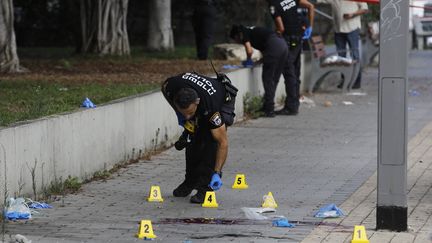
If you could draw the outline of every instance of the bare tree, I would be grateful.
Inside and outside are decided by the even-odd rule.
[[[112,55],[130,55],[130,49],[126,23],[127,17],[128,0],[81,0],[80,5],[81,24],[82,34],[82,44],[81,51],[85,53],[91,52],[103,55],[109,54]]]
[[[174,44],[173,33],[171,25],[171,0],[151,0],[150,7],[149,32],[147,45],[150,50],[174,50]]]
[[[19,64],[19,59],[18,59],[16,43],[14,28],[14,19],[13,0],[1,0],[0,3],[0,72],[17,72],[21,71]]]

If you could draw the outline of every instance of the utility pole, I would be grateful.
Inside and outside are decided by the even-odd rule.
[[[408,33],[409,17],[409,0],[380,0],[380,23],[379,86],[378,119],[378,177],[376,225],[377,229],[386,229],[394,231],[407,231],[407,86]]]

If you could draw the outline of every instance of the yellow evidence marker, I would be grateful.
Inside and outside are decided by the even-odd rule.
[[[149,196],[147,200],[150,202],[163,202],[163,199],[161,195],[161,191],[159,186],[151,186],[150,193],[149,191]]]
[[[218,204],[216,200],[216,196],[214,191],[207,191],[205,197],[204,204],[203,202],[202,207],[215,208],[219,207],[218,206]]]
[[[140,227],[139,225],[139,230],[136,236],[140,239],[148,238],[149,239],[153,239],[157,237],[154,233],[152,228],[152,224],[150,220],[141,220]]]
[[[245,175],[243,174],[237,174],[234,182],[232,186],[233,189],[247,189],[248,187],[247,183],[246,182]]]
[[[369,243],[369,240],[368,240],[365,228],[363,225],[355,225],[352,239],[351,243]]]
[[[264,195],[263,200],[264,198],[263,202],[264,201],[262,205],[263,208],[277,208],[277,204],[272,194],[272,192],[270,192],[266,195]]]

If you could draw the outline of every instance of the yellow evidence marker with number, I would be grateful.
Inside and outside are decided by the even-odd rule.
[[[218,204],[216,200],[216,196],[214,191],[207,191],[205,197],[204,204],[203,202],[202,207],[215,208],[219,207],[218,206]]]
[[[150,193],[149,191],[149,196],[147,200],[150,202],[163,202],[163,199],[161,195],[161,191],[159,186],[151,186]]]
[[[245,175],[243,174],[237,174],[234,182],[232,186],[233,189],[247,189],[248,187],[247,183],[246,182]]]
[[[262,205],[263,208],[277,208],[277,204],[272,194],[272,192],[267,193],[269,194],[263,196],[263,201],[264,201]]]
[[[150,220],[141,220],[141,221],[138,232],[136,236],[141,239],[147,238],[149,239],[153,239],[157,237],[154,233],[152,228],[152,224]]]
[[[363,225],[355,225],[352,239],[351,243],[369,243],[369,240],[368,240],[365,228]]]

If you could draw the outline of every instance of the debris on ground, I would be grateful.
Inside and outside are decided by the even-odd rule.
[[[222,68],[225,69],[229,69],[227,70],[232,69],[237,69],[242,68],[242,66],[236,65],[231,65],[227,64],[229,65],[223,65]]]
[[[315,106],[315,102],[311,99],[307,97],[302,95],[300,98],[300,103],[304,105],[308,108],[316,107]]]
[[[341,102],[345,105],[354,105],[354,103],[350,101],[343,101]]]
[[[31,219],[31,212],[28,206],[25,202],[25,198],[8,198],[7,203],[6,201],[5,217],[9,220],[26,220]]]
[[[53,208],[52,206],[46,203],[42,202],[32,201],[31,199],[27,199],[28,203],[27,204],[29,208],[36,209],[49,209]]]
[[[277,211],[273,208],[251,208],[243,207],[242,210],[245,214],[246,218],[254,220],[267,220],[268,218],[268,217],[261,215],[264,213],[272,213]]]
[[[331,107],[332,106],[332,102],[330,101],[325,101],[324,104],[325,107]]]
[[[347,94],[347,95],[356,96],[365,96],[368,94],[364,92],[350,92],[348,93]]]
[[[288,219],[284,218],[279,218],[281,219],[277,219],[272,221],[272,225],[276,227],[284,227],[293,228],[296,226],[293,224],[289,223]]]
[[[344,216],[344,214],[342,210],[338,208],[335,204],[328,204],[328,205],[321,207],[318,211],[314,216],[314,217],[323,218],[335,218],[339,217]]]
[[[415,97],[420,96],[420,92],[416,90],[411,90],[411,88],[408,92],[409,96]]]
[[[89,108],[94,108],[97,106],[95,105],[94,105],[92,101],[87,97],[86,97],[83,102],[82,105],[82,107]]]

